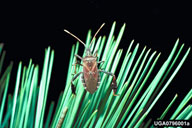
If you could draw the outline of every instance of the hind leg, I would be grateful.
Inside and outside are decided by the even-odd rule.
[[[116,94],[117,88],[116,78],[115,75],[113,73],[102,70],[99,70],[99,72],[102,72],[107,74],[113,76],[112,85],[111,83],[111,88],[113,91],[113,95],[115,96],[119,96]]]
[[[76,88],[73,83],[73,82],[79,75],[83,73],[84,72],[80,72],[76,74],[75,75],[72,79],[71,82],[71,87],[72,93],[76,95],[75,90],[76,92]]]

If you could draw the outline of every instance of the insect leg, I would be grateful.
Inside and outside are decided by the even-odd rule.
[[[111,85],[111,89],[113,89],[113,95],[115,96],[119,96],[116,94],[117,88],[116,78],[115,75],[113,73],[102,70],[99,70],[99,72],[102,72],[107,74],[113,76],[112,84]]]
[[[77,61],[71,66],[74,66],[78,64],[78,65],[83,66],[79,61]]]
[[[104,61],[98,61],[97,64],[100,64],[106,62]]]
[[[76,54],[75,53],[75,57],[79,58],[79,59],[83,60],[84,59],[80,56]]]
[[[102,70],[101,66],[102,67],[105,61],[98,61],[97,64],[101,64],[100,67]]]
[[[75,73],[72,75],[76,74],[76,66],[77,64],[81,66],[83,66],[77,59],[75,56],[76,60],[76,62],[71,66],[75,66]]]
[[[98,61],[97,64],[103,64],[101,65],[99,66],[102,67],[105,61]]]
[[[82,66],[82,64],[79,64],[81,63],[77,61],[77,57],[78,58],[82,60],[82,57],[76,54],[75,57],[76,61],[75,64],[71,65],[74,66],[75,66],[75,75],[76,73],[76,64],[78,64]]]
[[[75,75],[76,73],[76,64],[78,63],[76,55],[75,57],[76,61],[74,65],[75,65]]]
[[[77,94],[74,92],[76,91],[76,87],[74,86],[73,82],[79,75],[83,73],[84,72],[80,72],[78,73],[72,78],[71,83],[71,89],[73,94]]]

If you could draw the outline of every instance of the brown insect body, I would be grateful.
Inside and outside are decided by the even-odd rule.
[[[84,86],[86,90],[92,94],[96,91],[99,85],[98,81],[99,79],[99,75],[97,66],[97,62],[96,60],[97,58],[93,56],[85,56],[87,57],[83,58],[83,75],[85,84]]]
[[[72,93],[75,94],[75,91],[76,89],[73,83],[74,80],[80,75],[82,75],[82,83],[85,89],[92,94],[96,91],[99,86],[101,79],[99,73],[102,72],[111,76],[113,76],[112,84],[111,85],[111,89],[113,89],[113,95],[116,96],[117,96],[116,91],[117,91],[117,87],[116,78],[114,74],[110,72],[105,71],[100,69],[98,69],[97,65],[104,62],[105,61],[97,61],[97,51],[93,54],[92,54],[90,49],[91,43],[92,43],[94,38],[95,38],[97,34],[104,25],[103,23],[100,28],[98,30],[93,37],[93,38],[91,42],[87,48],[85,44],[83,41],[82,41],[77,37],[68,31],[67,30],[63,30],[75,38],[85,46],[86,50],[86,56],[83,58],[80,56],[76,54],[75,57],[78,57],[76,58],[75,69],[75,75],[72,79],[71,81],[71,85]],[[80,72],[76,74],[76,64],[80,64],[78,65],[83,66],[83,72]],[[84,62],[81,65],[78,61],[77,63],[77,58],[78,58]]]

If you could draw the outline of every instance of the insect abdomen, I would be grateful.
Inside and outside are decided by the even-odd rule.
[[[87,61],[82,64],[84,64],[83,71],[85,83],[86,89],[88,92],[93,93],[97,90],[98,80],[98,70],[96,60],[92,61]]]

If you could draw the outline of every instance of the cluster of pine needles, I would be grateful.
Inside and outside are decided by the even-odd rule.
[[[166,99],[170,102],[158,118],[145,120],[153,108],[170,84],[186,59],[190,51],[190,48],[184,52],[183,56],[179,57],[183,49],[184,45],[179,46],[179,38],[176,42],[172,50],[167,59],[158,70],[151,81],[148,80],[160,57],[160,53],[153,52],[145,47],[139,53],[139,44],[134,44],[134,40],[130,42],[129,46],[124,57],[122,55],[123,49],[118,49],[125,27],[125,23],[121,28],[119,34],[115,38],[114,34],[116,23],[115,21],[108,36],[101,36],[94,40],[91,46],[91,51],[94,52],[98,49],[98,60],[105,60],[104,64],[99,66],[100,68],[113,73],[117,75],[117,82],[118,88],[117,92],[120,96],[114,97],[111,90],[110,85],[112,81],[112,77],[105,74],[101,74],[101,82],[97,91],[93,94],[87,93],[84,89],[80,79],[75,80],[74,84],[76,87],[76,95],[72,95],[71,87],[72,73],[74,73],[73,65],[75,61],[74,55],[78,53],[79,47],[79,42],[72,46],[71,54],[69,64],[66,81],[65,88],[60,94],[56,107],[54,100],[49,107],[46,103],[49,90],[50,82],[54,59],[54,51],[49,46],[45,51],[45,57],[43,67],[42,74],[39,74],[39,66],[34,64],[31,59],[28,66],[23,66],[22,62],[19,63],[16,77],[14,93],[12,94],[8,94],[8,90],[13,63],[12,61],[2,74],[3,63],[5,56],[5,51],[3,51],[3,44],[0,45],[0,110],[0,127],[21,128],[36,128],[49,127],[53,128],[58,127],[67,128],[84,127],[107,128],[142,127],[146,128],[150,127],[154,127],[152,120],[161,120],[165,119],[174,120],[189,120],[192,116],[192,106],[188,103],[192,96],[192,89],[188,92],[180,104],[174,104],[177,99],[178,95],[177,94],[171,99]],[[173,105],[178,106],[172,115],[173,116],[167,117],[167,114]],[[86,41],[88,47],[91,39],[91,30],[89,30]],[[82,67],[77,65],[77,72],[82,71]],[[120,69],[118,74],[114,73],[119,65]],[[48,112],[46,118],[45,115],[46,111]],[[119,64],[121,59],[122,64]]]

